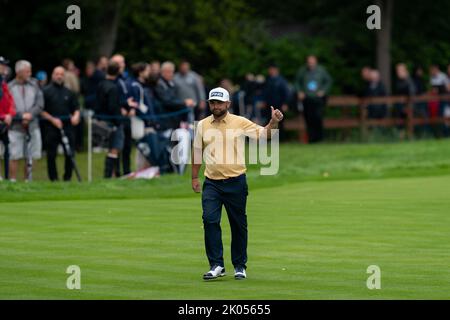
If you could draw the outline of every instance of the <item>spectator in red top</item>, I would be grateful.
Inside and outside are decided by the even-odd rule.
[[[432,118],[437,118],[439,115],[439,107],[440,101],[437,99],[435,100],[429,100],[428,103],[428,111],[431,119]],[[437,98],[438,98],[439,94],[439,88],[437,87],[432,87],[429,93],[430,96],[434,96]]]
[[[8,133],[8,129],[12,122],[12,120],[16,113],[14,101],[12,96],[9,91],[8,86],[4,78],[8,62],[4,57],[0,56],[0,140],[3,144],[4,152],[3,156],[5,164],[5,178],[8,179],[9,150],[8,146],[9,144]],[[0,180],[3,179],[0,173]]]

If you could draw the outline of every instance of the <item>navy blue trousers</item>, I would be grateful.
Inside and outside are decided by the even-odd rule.
[[[248,235],[247,226],[246,203],[248,192],[248,188],[245,174],[236,177],[222,180],[213,180],[206,178],[203,185],[202,200],[204,232],[205,245],[206,253],[210,266],[216,265],[224,266],[222,236],[220,222],[221,218],[222,206],[225,207],[230,225],[232,238],[231,245],[231,255],[233,266],[246,268],[247,256],[247,245]]]

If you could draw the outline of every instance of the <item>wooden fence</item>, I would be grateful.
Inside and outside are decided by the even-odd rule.
[[[407,136],[410,140],[414,135],[414,127],[418,125],[433,124],[441,124],[450,120],[443,117],[415,117],[414,112],[414,105],[418,103],[427,103],[433,101],[450,101],[450,95],[441,95],[437,96],[431,95],[423,95],[419,96],[394,96],[378,97],[360,98],[356,96],[330,96],[327,101],[327,108],[340,108],[343,116],[339,118],[324,118],[324,129],[348,129],[359,128],[362,139],[366,139],[369,127],[377,126],[382,127],[405,126]],[[384,105],[391,106],[396,104],[403,104],[406,118],[394,118],[388,115],[385,119],[370,119],[367,115],[367,105]],[[284,127],[287,130],[294,130],[298,132],[298,138],[301,143],[306,142],[306,127],[303,116],[300,114],[294,118],[285,120]],[[349,107],[358,108],[357,116],[350,116]]]

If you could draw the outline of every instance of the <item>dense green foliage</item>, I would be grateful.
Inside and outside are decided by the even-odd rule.
[[[0,28],[2,32],[2,54],[13,60],[27,58],[35,63],[36,68],[48,70],[65,57],[73,57],[80,67],[86,60],[95,58],[99,27],[111,18],[108,9],[119,1],[120,15],[116,46],[116,51],[125,53],[129,61],[158,59],[178,61],[183,58],[191,59],[196,70],[203,73],[208,83],[212,84],[224,76],[240,81],[246,72],[264,73],[268,62],[277,62],[286,76],[291,80],[309,52],[317,54],[335,79],[334,93],[351,92],[358,88],[359,70],[362,65],[375,65],[375,32],[366,29],[366,9],[373,1],[328,0],[312,1],[233,0],[213,1],[209,0],[171,1],[151,0],[106,1],[96,0],[61,1],[45,0],[34,2],[3,0],[0,4]],[[443,0],[428,2],[417,0],[397,0],[394,6],[392,37],[392,62],[405,61],[410,65],[438,63],[444,66],[450,62],[449,23],[450,2]],[[66,7],[73,3],[80,5],[82,12],[82,30],[69,32],[66,27]]]

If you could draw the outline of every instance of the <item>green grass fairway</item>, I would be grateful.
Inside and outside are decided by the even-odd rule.
[[[256,168],[250,168],[249,175],[248,219],[249,223],[248,280],[234,281],[230,253],[230,232],[225,212],[222,221],[227,277],[205,283],[200,276],[208,269],[204,251],[200,196],[191,192],[189,176],[168,176],[152,181],[98,181],[92,184],[34,182],[29,184],[0,182],[0,299],[450,299],[450,141],[430,141],[417,143],[358,145],[283,146],[279,175],[275,177],[258,177]],[[370,290],[366,287],[367,269],[371,264],[381,267],[381,290]],[[81,290],[68,290],[66,269],[70,264],[81,267]]]

